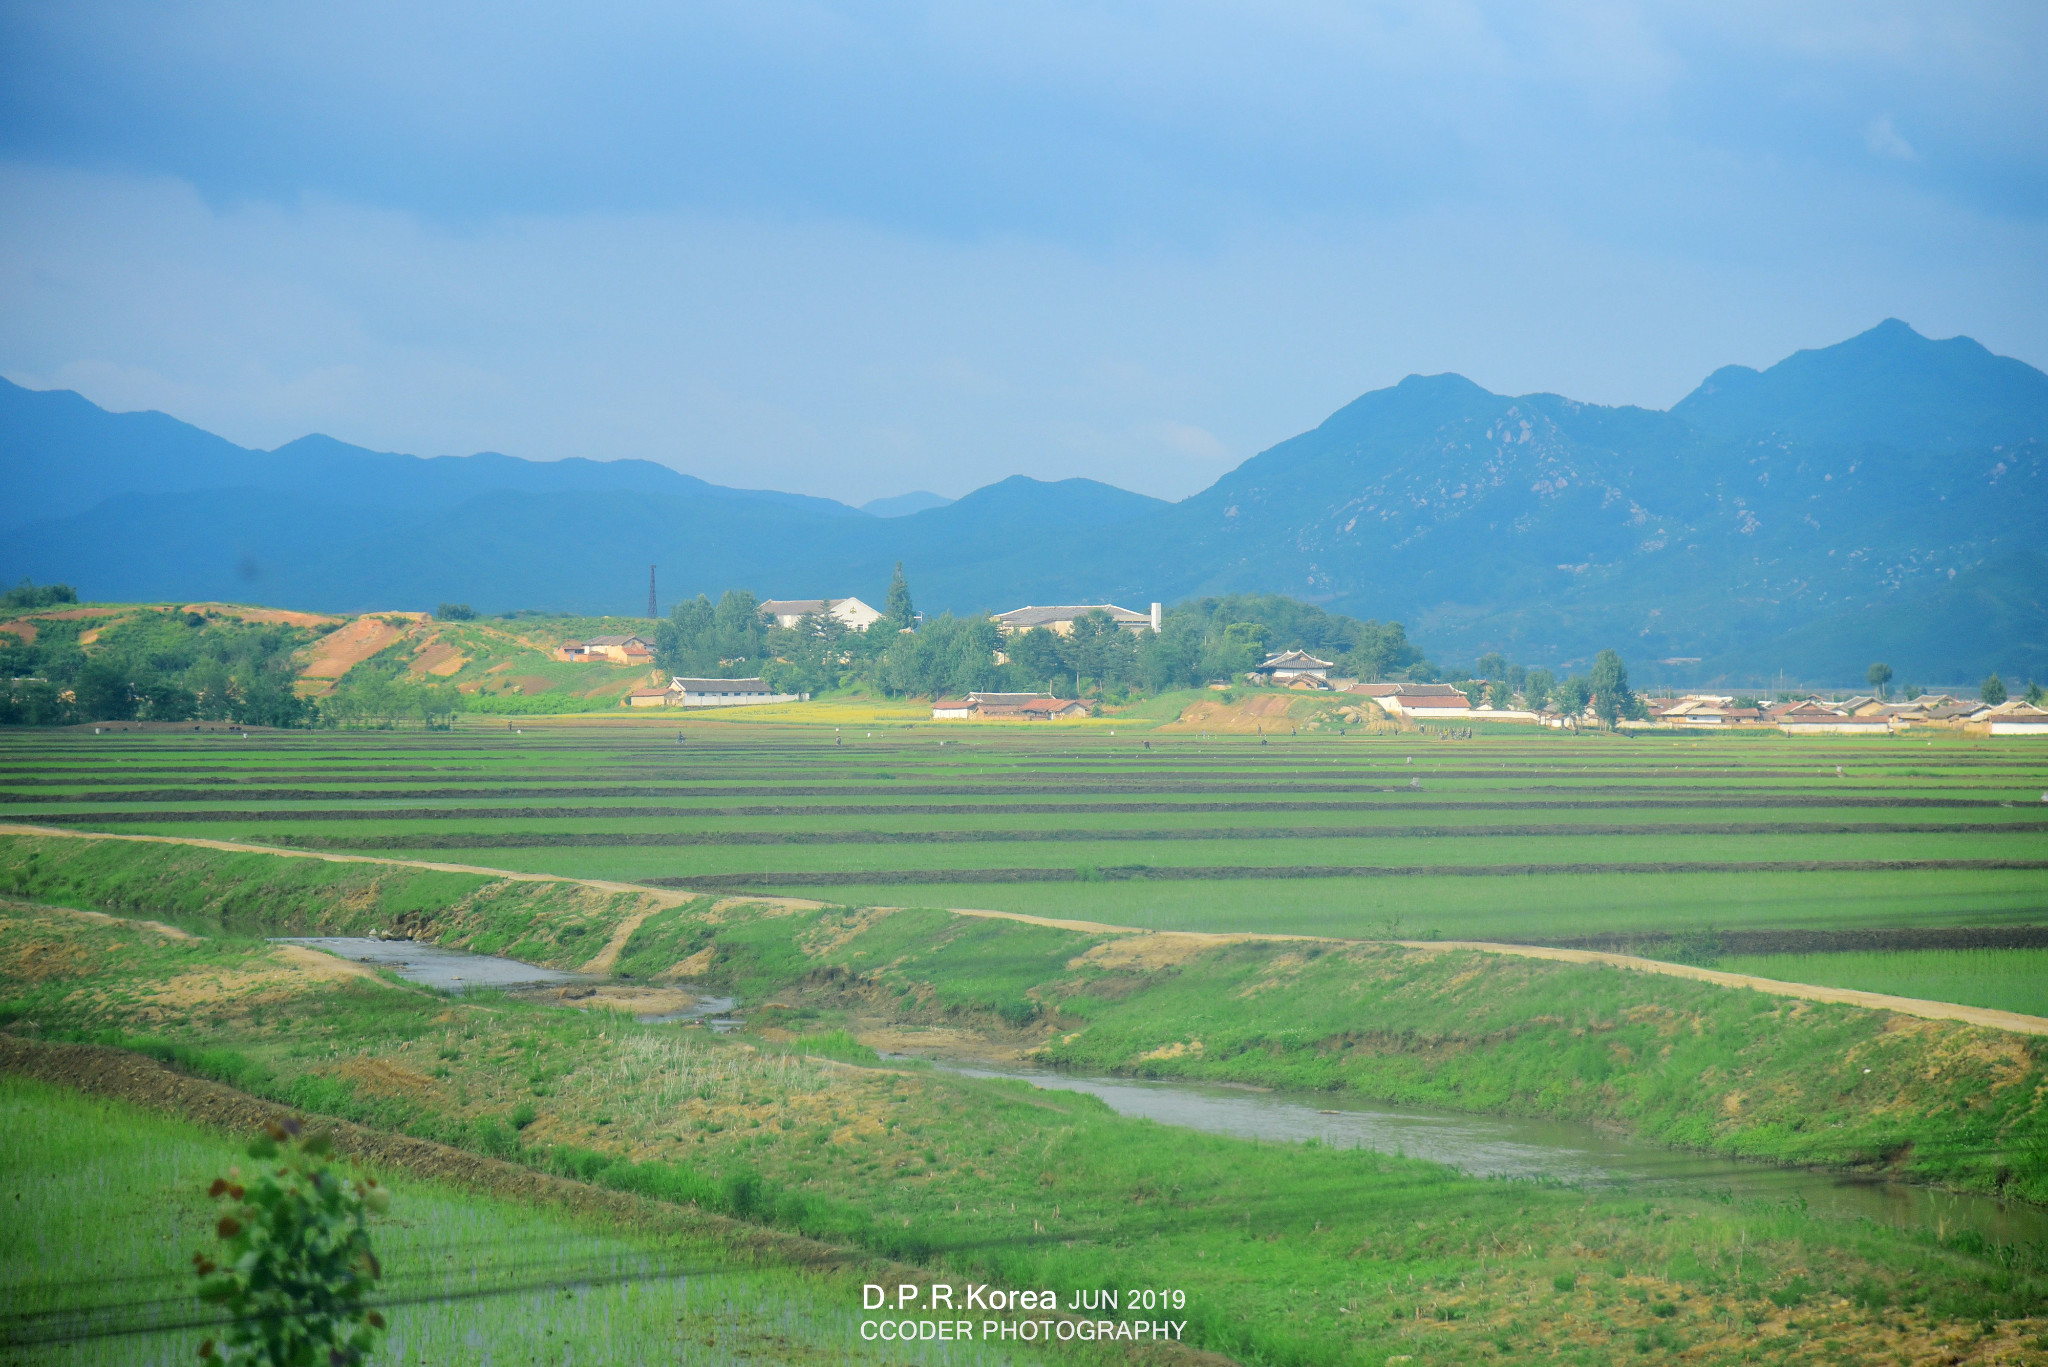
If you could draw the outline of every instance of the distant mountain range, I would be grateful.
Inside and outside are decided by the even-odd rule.
[[[0,385],[0,472],[15,495],[0,504],[0,577],[68,581],[94,599],[234,599],[340,612],[467,600],[481,610],[634,611],[655,562],[665,601],[742,585],[770,597],[859,595],[878,602],[894,562],[904,562],[921,608],[966,611],[1051,602],[1165,600],[1238,591],[1281,591],[1360,616],[1401,619],[1435,658],[1460,661],[1494,648],[1530,665],[1569,666],[1612,644],[1651,678],[1852,680],[1882,658],[1904,679],[1961,682],[1991,671],[2048,680],[2048,375],[1961,338],[1932,342],[1894,319],[1837,346],[1799,353],[1765,371],[1724,367],[1669,412],[1588,405],[1551,395],[1497,396],[1456,375],[1418,376],[1359,398],[1316,428],[1253,457],[1203,492],[1173,504],[1087,480],[1008,479],[952,501],[911,493],[856,509],[827,499],[720,487],[647,461],[526,461],[498,454],[416,459],[311,436],[270,452],[248,450],[158,413],[110,414],[73,393]]]
[[[949,505],[955,500],[927,491],[914,491],[905,494],[873,499],[859,505],[860,510],[881,517],[899,517]]]

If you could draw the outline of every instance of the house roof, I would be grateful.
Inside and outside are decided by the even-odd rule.
[[[632,697],[667,697],[674,690],[667,688],[638,688],[630,691],[627,696]]]
[[[1346,691],[1370,697],[1381,697],[1390,696],[1400,690],[1404,685],[1393,683],[1352,683]]]
[[[1331,668],[1334,662],[1320,659],[1299,650],[1290,650],[1280,653],[1269,655],[1255,672],[1286,668]]]
[[[1014,706],[1049,698],[1050,695],[1030,692],[1009,693],[974,691],[967,694],[967,699],[975,703],[983,705]]]
[[[650,646],[645,638],[637,635],[605,635],[588,638],[583,644],[587,647],[627,646],[636,642],[643,647]]]
[[[766,600],[758,605],[760,611],[777,615],[821,615],[829,611],[836,600],[824,599],[806,599],[802,600]]]
[[[1398,696],[1404,699],[1434,696],[1454,696],[1462,699],[1468,697],[1463,691],[1447,684],[1421,683],[1405,683],[1396,686],[1391,696]]]
[[[994,615],[994,620],[1003,625],[1023,629],[1077,620],[1094,611],[1105,611],[1120,625],[1150,624],[1151,619],[1148,613],[1140,613],[1112,604],[1029,606]]]
[[[688,692],[703,694],[771,693],[775,691],[760,678],[718,679],[674,677],[672,687]]]

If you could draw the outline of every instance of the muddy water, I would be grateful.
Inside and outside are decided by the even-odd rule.
[[[1174,1083],[939,1065],[967,1076],[1020,1079],[1040,1087],[1094,1094],[1120,1114],[1245,1139],[1355,1147],[1439,1162],[1473,1175],[1548,1180],[1634,1192],[1792,1202],[1820,1214],[1872,1220],[1947,1235],[1967,1228],[1996,1243],[2048,1244],[2048,1209],[1904,1184],[1669,1151],[1574,1123],[1446,1113],[1349,1101],[1322,1094],[1290,1094],[1216,1085]]]
[[[526,989],[595,981],[585,975],[533,965],[503,957],[487,956],[422,942],[354,937],[282,937],[279,942],[305,945],[358,962],[388,968],[405,980],[452,993],[472,988]],[[643,1015],[638,1018],[645,1023],[683,1023],[702,1020],[718,1033],[727,1033],[744,1023],[733,1015],[735,998],[701,993],[687,984],[675,985],[695,999],[690,1007],[658,1014]]]
[[[402,979],[452,993],[474,988],[523,988],[586,981],[581,975],[532,965],[510,959],[481,955],[410,940],[383,940],[360,937],[284,937],[281,942],[305,945],[351,960],[393,970]]]

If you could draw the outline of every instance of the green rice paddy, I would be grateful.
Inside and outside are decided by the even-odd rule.
[[[2048,926],[2048,745],[1946,734],[1879,739],[1574,735],[1524,730],[1453,740],[1421,735],[1206,737],[1158,731],[1156,720],[1037,731],[950,725],[774,725],[691,718],[468,724],[453,732],[191,734],[90,728],[0,736],[0,819],[129,833],[201,836],[721,891],[774,892],[853,903],[965,906],[1169,929],[1552,939],[1746,929]]]
[[[858,1280],[745,1263],[711,1242],[616,1228],[598,1218],[532,1208],[401,1175],[380,1174],[396,1195],[391,1215],[375,1220],[371,1238],[387,1273],[377,1296],[392,1326],[374,1361],[399,1367],[568,1362],[701,1364],[887,1362],[968,1364],[1038,1361],[1037,1356],[967,1344],[881,1351],[858,1336]],[[0,1242],[0,1352],[8,1363],[117,1367],[190,1362],[199,1339],[217,1332],[192,1294],[191,1253],[208,1247],[215,1207],[204,1187],[245,1157],[229,1135],[37,1082],[0,1075],[0,1191],[14,1235]]]

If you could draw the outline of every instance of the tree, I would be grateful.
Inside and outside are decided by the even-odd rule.
[[[887,591],[885,615],[898,630],[912,628],[917,624],[911,592],[900,560],[896,565]]]
[[[1027,686],[1033,688],[1043,687],[1065,672],[1059,636],[1048,628],[1035,627],[1009,637],[1003,648],[1012,666]]]
[[[1988,676],[1980,688],[1980,699],[1986,703],[1994,706],[2004,703],[2008,696],[2007,688],[1998,674],[1994,672]]]
[[[1635,700],[1629,684],[1626,666],[1617,652],[1609,649],[1599,652],[1592,667],[1590,680],[1595,714],[1611,728],[1620,718],[1633,714]]]
[[[1540,668],[1527,672],[1522,689],[1526,705],[1531,709],[1540,710],[1549,702],[1555,681],[1550,671]]]
[[[714,638],[712,643],[720,669],[751,670],[765,654],[766,624],[761,614],[758,601],[750,591],[733,589],[723,594],[713,613]]]
[[[1491,681],[1504,678],[1508,669],[1508,663],[1505,657],[1498,652],[1489,652],[1480,656],[1475,663],[1475,676]]]
[[[1497,710],[1504,710],[1512,707],[1512,695],[1507,679],[1497,678],[1488,685],[1486,698],[1488,705]]]
[[[2039,707],[2048,699],[2048,689],[2044,689],[2040,684],[2030,680],[2028,684],[2024,695],[2025,701],[2031,705]]]
[[[1583,677],[1571,677],[1555,687],[1553,695],[1558,711],[1564,716],[1575,717],[1582,715],[1592,698],[1594,691],[1591,682]]]
[[[1871,664],[1866,672],[1866,677],[1878,698],[1883,699],[1886,695],[1886,688],[1893,676],[1893,669],[1886,663],[1879,662]]]
[[[363,1302],[382,1274],[370,1244],[366,1215],[389,1210],[389,1194],[372,1179],[346,1181],[329,1167],[330,1141],[318,1134],[299,1140],[297,1122],[273,1123],[246,1150],[262,1168],[243,1185],[239,1168],[213,1182],[208,1195],[232,1203],[214,1227],[224,1246],[219,1263],[202,1252],[193,1256],[200,1300],[225,1308],[233,1318],[222,1343],[205,1340],[198,1356],[209,1367],[244,1361],[270,1367],[351,1367],[366,1361],[385,1322]]]
[[[76,591],[68,584],[54,584],[38,586],[25,576],[18,585],[0,595],[0,610],[13,611],[33,610],[63,603],[74,603],[78,601]]]
[[[455,603],[443,602],[437,605],[434,615],[439,621],[474,621],[477,615],[469,603]]]

